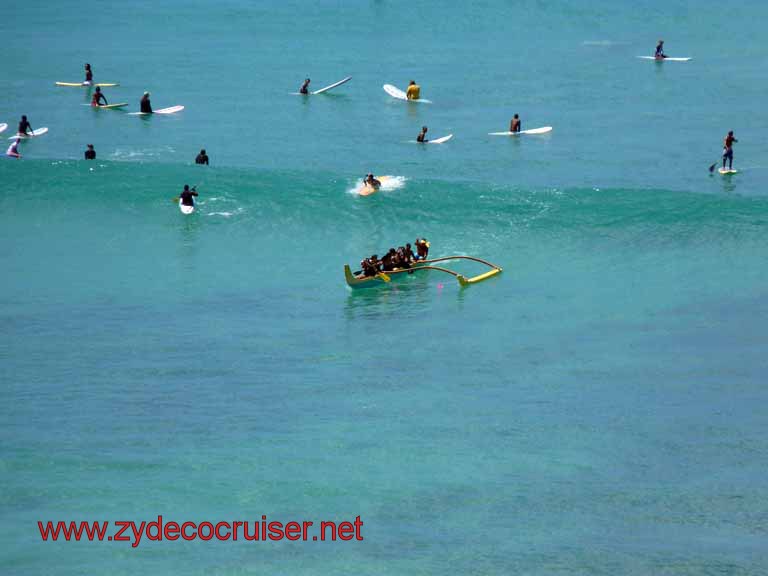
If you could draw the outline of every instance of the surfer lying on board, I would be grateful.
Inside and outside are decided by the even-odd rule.
[[[103,93],[101,92],[101,88],[97,86],[94,93],[92,97],[91,106],[95,107],[99,106],[103,99],[104,106],[108,104],[107,100]]]
[[[723,159],[723,170],[726,166],[727,159],[729,163],[729,169],[732,169],[733,159],[733,150],[732,145],[738,141],[734,136],[733,131],[729,131],[727,135],[724,140]]]
[[[310,83],[311,82],[309,78],[306,78],[303,83],[300,89],[299,88],[299,93],[305,95],[309,94],[308,87]]]
[[[182,205],[187,206],[193,206],[195,205],[193,197],[198,196],[198,194],[196,191],[196,187],[193,186],[191,190],[188,185],[184,185],[184,189],[180,195],[180,200]]]
[[[415,80],[411,80],[408,87],[406,91],[406,96],[408,100],[418,100],[420,97],[420,86],[416,84]]]
[[[19,123],[17,134],[22,135],[32,135],[27,132],[33,132],[31,125],[28,121],[26,115],[22,115],[21,120]]]
[[[428,141],[426,138],[426,134],[428,130],[428,126],[423,126],[421,130],[421,132],[417,137],[417,142],[422,143],[427,143]]]
[[[381,186],[381,182],[379,180],[375,179],[374,175],[371,173],[372,174],[367,174],[366,178],[364,180],[364,184],[371,187],[375,189],[377,189]]]
[[[18,146],[20,142],[20,138],[16,138],[14,142],[10,145],[6,152],[6,156],[19,159],[21,156],[18,151]]]
[[[153,113],[150,100],[150,92],[145,91],[141,99],[140,104],[140,112],[149,114]]]
[[[521,130],[521,122],[518,114],[515,114],[513,118],[510,123],[510,132],[514,132],[513,133],[522,131]]]
[[[92,84],[93,80],[93,75],[90,63],[86,63],[85,66],[85,80],[83,83],[84,85],[88,85]]]
[[[87,146],[87,150],[84,152],[84,156],[85,160],[95,160],[96,158],[96,153],[93,144],[89,144]]]
[[[655,58],[660,59],[666,58],[667,57],[663,50],[664,42],[663,40],[659,40],[655,52]]]

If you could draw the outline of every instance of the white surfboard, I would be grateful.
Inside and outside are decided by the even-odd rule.
[[[408,100],[407,95],[405,92],[390,84],[384,84],[383,87],[384,91],[391,96],[396,99],[402,100],[410,102],[425,103],[433,103],[429,100],[425,99],[420,99]]]
[[[8,125],[7,123],[0,123],[0,133],[1,133],[7,129]]]
[[[92,106],[93,108],[104,109],[117,109],[122,108],[128,106],[128,103],[115,103],[117,104],[112,104]]]
[[[182,204],[182,200],[180,197],[179,202],[179,208],[182,213],[186,215],[191,214],[193,213],[195,209],[194,205],[192,206]]]
[[[690,57],[673,57],[657,58],[654,56],[637,56],[641,59],[652,60],[659,62],[669,61],[678,62],[687,62],[693,59]]]
[[[549,126],[545,127],[537,128],[535,129],[525,130],[518,132],[509,132],[511,131],[497,132],[489,133],[489,135],[500,136],[508,136],[531,135],[544,134],[552,131],[554,127]]]
[[[48,132],[48,127],[44,127],[35,130],[31,133],[26,135],[21,134],[17,134],[7,139],[9,140],[13,140],[17,138],[25,139],[42,135]]]
[[[176,113],[185,109],[185,106],[179,105],[161,109],[153,110],[152,114],[172,114]],[[132,112],[128,115],[150,115],[150,113],[138,112]]]
[[[733,169],[729,169],[719,168],[718,172],[723,175],[730,175],[737,174],[738,170]]]
[[[312,95],[317,95],[323,93],[343,84],[349,81],[353,77],[349,76],[335,83],[315,91],[311,92]]]
[[[61,87],[83,87],[87,88],[98,87],[112,87],[119,86],[119,83],[95,83],[97,84],[83,82],[79,83],[57,82],[54,84]]]
[[[441,144],[450,140],[453,136],[453,134],[449,134],[449,135],[439,138],[427,141],[426,144]]]

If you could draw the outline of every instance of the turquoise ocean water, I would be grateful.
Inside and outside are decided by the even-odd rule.
[[[20,575],[59,574],[526,574],[766,574],[768,513],[766,383],[768,196],[765,3],[557,2],[242,1],[108,4],[68,1],[15,3],[0,22],[0,33],[13,40],[0,66],[0,120],[14,127],[22,113],[49,134],[21,145],[22,161],[0,160],[0,573]],[[154,520],[160,513],[167,520],[363,520],[363,542],[147,542],[40,542],[37,520]],[[432,272],[381,289],[352,293],[344,283],[342,266],[417,237],[428,236],[434,256],[469,253],[503,265],[503,275],[462,291],[452,278]],[[54,87],[54,81],[80,81],[84,61],[93,64],[96,82],[121,82],[104,95],[135,110],[145,89],[156,107],[186,105],[177,116],[143,118],[89,108],[86,90]],[[349,191],[369,171],[403,177],[403,186],[362,199]],[[736,131],[735,177],[708,174],[729,129]],[[525,127],[555,126],[550,135],[515,139],[493,138],[517,111]],[[381,84],[404,86],[413,78],[433,105],[411,105],[388,98]],[[199,185],[198,211],[184,218],[171,201],[185,183]],[[315,90],[351,74],[353,81],[324,96],[292,96],[307,75]],[[694,57],[688,64],[642,62],[662,37],[669,55]],[[412,141],[424,123],[433,137],[454,133],[447,145],[417,147]],[[203,146],[212,158],[210,168],[191,164]],[[80,161],[87,142],[97,149],[97,162]],[[456,269],[473,275],[485,269],[460,263]]]

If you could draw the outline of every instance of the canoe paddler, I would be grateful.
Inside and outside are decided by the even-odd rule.
[[[664,42],[663,40],[659,40],[655,51],[654,57],[657,59],[663,59],[667,57],[664,53]]]
[[[100,106],[102,99],[105,106],[108,104],[107,99],[101,91],[101,87],[97,86],[94,93],[92,97],[91,106],[96,107]]]
[[[417,238],[415,241],[417,251],[416,260],[424,260],[428,258],[430,244],[426,238]]]
[[[187,206],[194,206],[195,204],[193,197],[198,196],[198,194],[196,191],[196,187],[189,188],[189,185],[184,185],[184,189],[180,195],[180,201],[182,205]]]
[[[20,138],[16,138],[14,142],[12,142],[6,152],[6,156],[18,159],[22,157],[18,151],[18,147],[20,142]]]
[[[19,122],[17,134],[20,135],[29,136],[33,134],[28,133],[33,131],[31,125],[28,121],[26,115],[22,115],[20,122]]]
[[[140,104],[140,112],[149,114],[153,113],[150,100],[150,93],[147,91],[145,91],[141,99]]]
[[[299,91],[299,93],[305,95],[309,94],[308,87],[311,81],[309,78],[306,78],[303,83]]]
[[[420,86],[416,84],[415,80],[411,80],[408,87],[406,92],[406,96],[408,100],[418,100],[420,97]]]
[[[417,142],[422,143],[427,143],[428,141],[426,138],[426,134],[428,130],[428,126],[423,126],[421,130],[421,132],[417,137]]]
[[[364,185],[377,189],[381,186],[381,182],[379,180],[375,179],[374,175],[371,173],[366,176],[366,177],[364,181]]]
[[[510,132],[514,133],[522,131],[521,130],[521,122],[518,114],[514,114],[514,115],[510,123]]]
[[[730,162],[729,163],[729,169],[732,170],[733,158],[733,150],[732,145],[738,141],[734,136],[733,131],[729,131],[727,135],[724,140],[724,146],[722,160],[723,158],[723,170],[726,166],[726,161]]]
[[[85,85],[91,85],[93,82],[93,75],[90,63],[86,63],[85,66],[85,81],[82,83]]]

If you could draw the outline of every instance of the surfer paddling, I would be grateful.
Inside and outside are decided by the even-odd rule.
[[[14,142],[10,145],[6,152],[6,156],[13,158],[19,159],[22,157],[18,151],[18,147],[20,142],[20,138],[16,138]]]
[[[96,107],[100,106],[102,100],[104,105],[108,105],[108,101],[104,95],[101,91],[101,87],[97,86],[94,93],[92,97],[91,106]]]
[[[180,195],[180,201],[181,205],[194,207],[195,203],[193,197],[198,196],[198,193],[196,191],[196,187],[189,188],[189,185],[184,185],[184,189]]]
[[[657,59],[662,59],[667,58],[666,54],[664,52],[664,42],[663,40],[659,40],[657,45],[656,48],[654,56]]]
[[[299,91],[300,94],[307,95],[309,94],[308,87],[311,81],[310,78],[306,78],[303,83]]]
[[[140,113],[151,114],[153,113],[150,100],[150,93],[147,91],[145,91],[141,99],[140,104]]]
[[[732,171],[733,157],[733,143],[739,142],[734,136],[733,131],[729,131],[727,135],[724,140],[724,146],[722,159],[723,161],[723,171],[726,167],[726,161],[728,161],[728,169]]]
[[[511,121],[510,124],[510,132],[515,133],[520,132],[521,130],[521,122],[518,114],[514,114],[514,116]]]
[[[406,98],[409,100],[416,100],[420,99],[420,86],[416,84],[415,80],[411,80],[407,89],[406,94]]]
[[[17,134],[21,136],[34,136],[31,124],[28,121],[26,115],[22,115],[20,122],[19,122]]]
[[[426,143],[430,141],[426,138],[426,134],[428,130],[428,126],[423,126],[420,133],[417,137],[417,142],[422,143]]]

